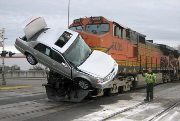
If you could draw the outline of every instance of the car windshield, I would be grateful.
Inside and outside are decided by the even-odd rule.
[[[89,47],[84,41],[81,36],[78,36],[75,41],[67,51],[63,54],[68,61],[72,64],[77,67],[78,66],[79,66],[89,57],[91,53],[91,49]]]
[[[90,25],[86,25],[86,31],[94,34],[99,34],[99,35],[107,33],[109,30],[109,24],[88,24]]]

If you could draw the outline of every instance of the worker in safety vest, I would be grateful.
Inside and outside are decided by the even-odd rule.
[[[156,82],[156,74],[152,73],[152,72],[151,68],[149,68],[147,73],[144,74],[145,77],[145,81],[147,85],[146,88],[147,94],[146,99],[143,100],[145,101],[152,101],[153,99],[153,87]]]

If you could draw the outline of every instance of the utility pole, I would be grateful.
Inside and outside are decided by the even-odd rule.
[[[2,85],[6,85],[5,74],[5,66],[4,63],[5,65],[4,60],[4,56],[2,56]],[[4,39],[5,32],[5,28],[4,28],[0,31],[2,31],[1,35],[2,34],[1,36],[2,40],[2,52],[4,52],[4,41],[5,37]]]
[[[68,2],[68,29],[69,27],[69,22],[70,10],[70,0]]]

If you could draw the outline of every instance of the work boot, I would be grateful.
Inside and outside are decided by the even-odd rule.
[[[148,99],[144,99],[145,103],[146,102],[150,101]]]

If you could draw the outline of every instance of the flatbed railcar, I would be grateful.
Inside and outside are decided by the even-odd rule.
[[[168,46],[169,45],[157,44],[153,43],[153,40],[146,40],[146,35],[140,33],[122,25],[118,24],[117,22],[111,21],[101,16],[96,17],[90,17],[75,19],[69,27],[71,30],[78,31],[87,43],[92,49],[99,50],[106,52],[112,56],[117,62],[119,66],[119,70],[117,79],[113,83],[112,89],[107,90],[111,93],[115,93],[121,91],[127,91],[131,89],[131,88],[135,88],[140,87],[145,85],[144,77],[141,74],[147,72],[148,68],[152,68],[153,72],[156,73],[157,77],[158,83],[162,83],[180,79],[180,60],[178,59],[180,55],[180,51]]]

